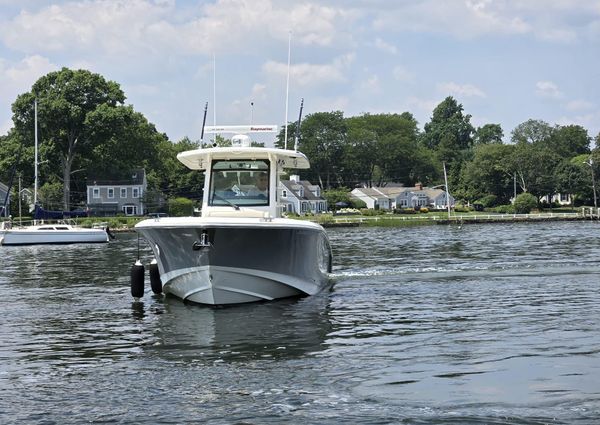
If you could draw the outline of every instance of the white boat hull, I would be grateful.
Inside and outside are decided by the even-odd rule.
[[[277,299],[301,295],[312,295],[323,289],[329,282],[328,274],[331,266],[331,253],[327,236],[322,227],[311,223],[282,219],[264,222],[257,219],[235,220],[228,221],[224,219],[216,220],[197,218],[195,224],[175,219],[145,220],[135,227],[150,243],[157,260],[164,292],[192,302],[211,305],[234,304]]]
[[[35,228],[13,229],[5,230],[0,235],[0,245],[24,245],[47,244],[63,244],[86,243],[104,243],[108,242],[108,236],[107,232],[101,229],[93,229],[75,228],[69,227],[68,229],[62,230],[40,230]]]

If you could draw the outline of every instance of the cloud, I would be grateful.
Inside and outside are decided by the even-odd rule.
[[[396,46],[388,43],[383,40],[380,38],[376,38],[375,42],[373,44],[376,48],[390,54],[395,55],[397,54],[398,50]]]
[[[475,86],[471,84],[459,84],[452,82],[446,82],[436,85],[439,92],[445,93],[456,96],[463,97],[478,97],[485,98],[486,94],[482,90]]]
[[[600,19],[600,8],[597,1],[577,2],[577,8],[569,0],[522,0],[502,1],[480,0],[452,0],[441,2],[437,0],[423,0],[407,2],[395,2],[393,7],[381,8],[375,15],[373,22],[374,28],[382,30],[449,34],[457,38],[475,38],[491,34],[508,35],[531,35],[543,41],[563,43],[572,43],[582,39],[597,37]]]
[[[344,73],[355,58],[355,54],[347,54],[334,59],[331,64],[311,64],[305,63],[295,64],[290,66],[290,78],[296,84],[300,86],[316,86],[331,83],[338,83],[348,81]],[[274,76],[287,76],[288,69],[286,63],[272,61],[268,61],[263,66],[263,70],[267,75]]]
[[[536,94],[541,97],[551,98],[555,98],[557,99],[562,97],[563,95],[558,88],[556,84],[551,81],[538,81],[536,84]]]
[[[28,56],[16,63],[8,63],[7,61],[0,59],[0,110],[9,110],[12,103],[18,95],[29,91],[36,80],[49,72],[57,70],[58,66],[52,63],[45,57],[37,55]],[[4,134],[13,125],[10,120],[2,124],[0,128],[0,134]]]
[[[584,100],[573,100],[568,102],[566,106],[567,110],[572,111],[588,110],[593,108],[594,104],[588,101]]]
[[[394,77],[397,81],[406,82],[413,82],[415,78],[414,74],[401,65],[397,65],[399,66],[394,67],[393,72],[392,72]]]
[[[32,12],[24,10],[9,20],[5,21],[0,29],[0,40],[12,50],[28,53],[37,52],[77,52],[81,54],[116,56],[160,56],[164,50],[172,54],[211,54],[217,50],[221,52],[242,52],[264,48],[263,43],[279,43],[288,37],[289,30],[293,30],[293,42],[305,45],[329,46],[338,42],[349,43],[352,39],[351,32],[345,30],[359,17],[341,7],[337,8],[319,5],[315,3],[286,4],[269,0],[218,0],[214,2],[186,8],[184,13],[177,9],[175,1],[143,0],[90,0],[51,5]]]
[[[382,89],[381,88],[379,77],[376,75],[371,75],[371,76],[361,83],[361,88],[368,91],[368,92],[372,94],[376,93],[380,93]]]

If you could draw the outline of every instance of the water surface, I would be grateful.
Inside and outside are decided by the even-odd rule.
[[[104,245],[0,247],[0,408],[0,423],[179,423],[242,424],[286,423],[525,424],[600,424],[600,318],[599,223],[590,222],[563,223],[501,224],[404,228],[353,228],[329,230],[335,259],[332,288],[313,297],[222,308],[208,308],[152,295],[148,286],[142,303],[133,303],[129,291],[129,269],[137,254],[136,235],[119,235],[116,242]],[[142,242],[140,256],[148,264],[151,253]]]

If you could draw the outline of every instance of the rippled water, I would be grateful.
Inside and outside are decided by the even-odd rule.
[[[363,228],[334,229],[330,231],[335,263],[332,289],[312,297],[215,309],[146,294],[142,303],[133,303],[129,291],[129,270],[137,251],[136,235],[121,235],[111,244],[46,247],[0,247],[0,423],[158,423],[261,424],[265,423],[466,424],[600,424],[600,224],[592,222],[557,223],[438,226],[393,229]],[[143,243],[141,255],[149,263],[150,252]]]

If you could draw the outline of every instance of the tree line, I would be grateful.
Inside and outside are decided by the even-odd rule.
[[[471,117],[453,97],[447,97],[434,110],[431,118],[420,131],[419,124],[411,113],[393,114],[365,114],[345,118],[342,111],[320,112],[309,115],[300,123],[288,123],[288,136],[298,135],[298,148],[311,160],[311,170],[302,170],[301,177],[319,184],[325,189],[383,186],[393,182],[411,186],[418,182],[429,186],[443,184],[443,166],[447,168],[449,187],[455,198],[470,202],[482,201],[489,205],[507,203],[517,186],[518,192],[527,192],[539,198],[558,192],[574,194],[579,203],[592,200],[592,174],[598,171],[600,134],[595,137],[595,146],[591,149],[592,139],[585,128],[577,125],[553,126],[541,120],[527,120],[511,131],[510,143],[503,143],[504,133],[500,125],[491,123],[475,128],[471,123]],[[145,168],[148,181],[147,204],[162,197],[184,197],[194,200],[201,199],[203,174],[186,169],[176,158],[177,153],[200,147],[200,142],[186,138],[173,142],[130,105],[125,104],[126,97],[119,84],[89,71],[64,68],[39,78],[29,91],[18,96],[12,105],[14,127],[5,135],[0,136],[0,181],[7,183],[19,176],[23,187],[33,187],[34,153],[34,99],[38,104],[38,122],[40,197],[45,206],[67,209],[86,204],[86,186],[96,179],[124,179],[133,168]],[[285,147],[283,128],[277,136],[276,147]],[[228,144],[227,140],[217,139],[219,145]],[[287,147],[293,146],[294,140],[288,140]]]

